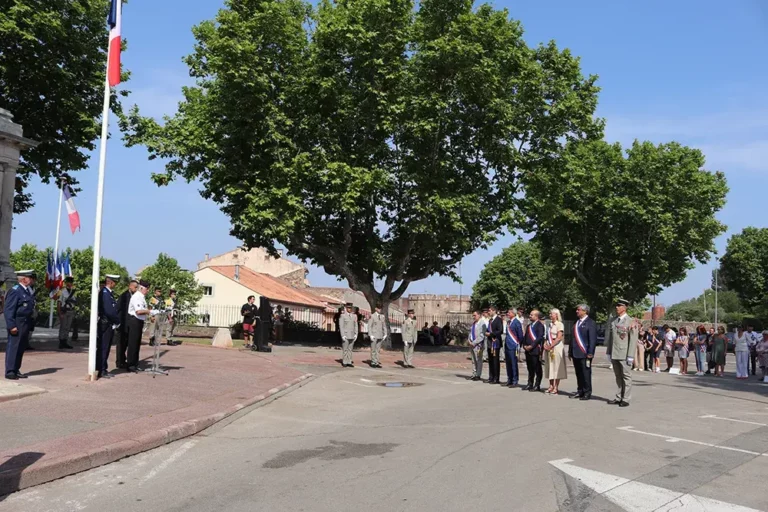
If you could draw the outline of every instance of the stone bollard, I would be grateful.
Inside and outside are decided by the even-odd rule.
[[[229,348],[233,347],[233,343],[230,332],[229,328],[218,328],[212,342],[212,346],[216,347],[220,347]]]

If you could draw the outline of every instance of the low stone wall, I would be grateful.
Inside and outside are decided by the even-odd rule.
[[[177,325],[174,329],[174,337],[181,337],[204,338],[213,338],[217,330],[217,327],[212,327],[193,325]]]

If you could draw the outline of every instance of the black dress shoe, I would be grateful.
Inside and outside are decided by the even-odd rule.
[[[130,366],[127,368],[128,372],[134,373],[138,373],[138,368],[134,366]]]
[[[542,390],[540,386],[536,386],[530,391],[541,392]]]
[[[28,377],[27,375],[23,374],[20,372],[15,372],[15,375],[20,379],[27,379]]]
[[[354,368],[354,364],[351,364],[347,365],[347,367],[352,368]]]
[[[506,386],[509,388],[513,388],[517,386],[517,384],[513,383],[508,383]]]
[[[73,349],[73,346],[70,345],[66,343],[60,343],[59,345],[59,349]]]
[[[581,399],[584,395],[585,394],[577,393],[579,394],[574,394],[570,395],[569,399]]]
[[[607,402],[607,404],[612,405],[620,404],[621,400],[616,399],[612,399]]]
[[[17,380],[20,378],[14,373],[7,373],[5,376],[6,379],[11,380]]]
[[[522,387],[521,390],[526,391],[530,390],[533,387],[530,385],[526,385]]]
[[[629,403],[625,401],[622,401],[618,403],[619,407],[628,407],[630,405]]]
[[[591,395],[584,395],[580,397],[580,400],[585,401],[589,400],[591,399]]]

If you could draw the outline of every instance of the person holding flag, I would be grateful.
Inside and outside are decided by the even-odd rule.
[[[569,397],[574,399],[589,400],[592,394],[592,370],[591,366],[595,351],[597,335],[597,328],[594,320],[588,316],[589,308],[586,304],[580,304],[576,309],[578,320],[574,325],[572,342],[569,347],[569,357],[573,362],[577,380],[577,393]]]

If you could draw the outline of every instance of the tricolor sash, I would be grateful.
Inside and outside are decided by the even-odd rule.
[[[512,327],[514,320],[508,323],[507,332],[507,334],[511,337],[515,344],[519,346],[520,342],[516,336]]]
[[[536,342],[537,340],[535,335],[533,331],[533,326],[535,325],[535,321],[534,323],[530,324],[528,328],[528,335],[531,341]]]
[[[574,340],[581,350],[582,350],[585,355],[587,355],[587,350],[580,335],[579,330],[579,324],[582,322],[577,322],[574,326]]]

